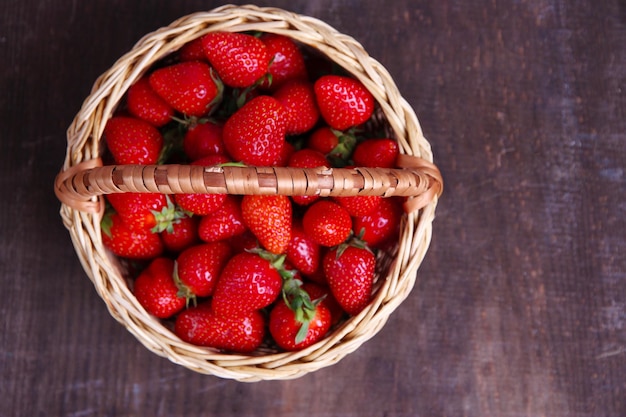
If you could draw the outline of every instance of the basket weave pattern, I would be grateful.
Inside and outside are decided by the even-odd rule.
[[[67,131],[68,144],[64,165],[55,182],[55,190],[62,204],[60,213],[83,267],[112,316],[123,325],[149,350],[176,363],[198,372],[247,382],[270,379],[291,379],[333,364],[355,350],[382,328],[389,316],[409,294],[415,283],[417,270],[430,244],[433,220],[438,197],[442,191],[442,179],[434,163],[429,144],[410,105],[403,99],[390,75],[381,64],[369,56],[358,42],[316,19],[279,9],[250,6],[224,6],[208,12],[195,13],[181,18],[139,40],[133,48],[97,79],[90,94]],[[102,246],[100,223],[104,205],[102,195],[117,192],[158,192],[170,194],[196,192],[246,194],[297,194],[344,195],[367,194],[408,196],[399,242],[392,253],[379,253],[379,267],[373,302],[359,314],[342,323],[323,340],[299,352],[281,352],[263,347],[251,355],[227,354],[183,342],[138,303],[128,285],[124,266]],[[149,166],[102,166],[101,156],[104,148],[101,138],[107,120],[111,117],[126,92],[153,64],[190,41],[212,31],[246,31],[250,30],[281,34],[318,51],[345,69],[362,82],[374,96],[381,116],[399,145],[398,169],[293,169],[277,167],[204,167],[181,165]]]

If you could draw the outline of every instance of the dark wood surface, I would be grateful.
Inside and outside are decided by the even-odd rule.
[[[110,316],[82,269],[60,219],[52,184],[65,156],[65,132],[97,77],[142,36],[185,14],[218,6],[214,1],[7,1],[0,2],[0,125],[1,145],[0,274],[2,281],[0,311],[0,416],[311,416],[315,417],[416,416],[535,416],[618,417],[626,415],[626,4],[621,0],[338,1],[330,0],[258,2],[317,17],[355,38],[391,72],[404,96],[416,110],[447,184],[438,209],[433,240],[414,289],[379,334],[337,364],[292,381],[242,383],[196,374],[149,352]]]

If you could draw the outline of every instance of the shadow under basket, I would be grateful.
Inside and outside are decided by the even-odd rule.
[[[97,79],[91,92],[67,131],[67,152],[63,167],[55,182],[55,191],[62,204],[60,213],[83,267],[112,316],[130,332],[150,351],[196,372],[247,382],[263,380],[292,379],[336,363],[379,332],[391,314],[409,294],[415,283],[417,272],[429,246],[437,201],[443,187],[442,177],[433,162],[430,145],[424,137],[415,113],[402,97],[387,70],[369,55],[358,42],[316,19],[279,9],[231,5],[185,16],[139,40],[133,48]],[[265,346],[248,355],[230,354],[184,342],[139,304],[128,285],[127,272],[122,263],[103,246],[100,225],[104,207],[104,195],[119,192],[158,192],[168,194],[196,192],[240,194],[318,194],[323,196],[360,195],[405,196],[406,200],[399,239],[390,252],[378,253],[378,267],[372,302],[360,313],[336,325],[323,340],[301,351],[285,352]],[[258,31],[285,35],[331,60],[363,83],[376,99],[376,118],[399,144],[400,154],[396,169],[368,168],[307,169],[279,167],[208,167],[184,165],[127,166],[103,165],[101,157],[105,147],[101,139],[105,125],[120,103],[129,87],[154,64],[193,39],[214,31]]]

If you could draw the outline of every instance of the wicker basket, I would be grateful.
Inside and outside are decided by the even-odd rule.
[[[67,131],[67,152],[64,165],[55,182],[55,190],[62,204],[60,213],[83,267],[112,316],[123,325],[150,351],[197,372],[246,382],[275,379],[292,379],[335,363],[356,349],[380,330],[390,315],[408,295],[415,283],[417,270],[429,246],[437,198],[442,190],[442,179],[432,159],[429,143],[425,139],[413,110],[401,96],[394,82],[382,65],[368,55],[358,42],[316,19],[273,8],[260,8],[253,6],[224,6],[211,11],[191,14],[147,35],[96,80],[92,91]],[[126,272],[119,261],[103,247],[100,225],[104,204],[103,194],[131,191],[173,193],[199,192],[243,194],[263,193],[341,195],[368,194],[411,196],[407,199],[400,238],[393,252],[380,255],[384,270],[378,273],[373,302],[359,314],[338,325],[325,339],[301,351],[285,352],[262,348],[250,355],[227,354],[183,342],[138,303],[128,286]],[[240,31],[252,30],[282,34],[318,51],[359,79],[375,97],[380,115],[399,144],[401,154],[396,169],[339,169],[313,170],[289,168],[195,167],[183,165],[148,166],[102,166],[101,156],[104,148],[101,138],[106,121],[110,118],[129,87],[153,64],[188,42],[210,31]]]

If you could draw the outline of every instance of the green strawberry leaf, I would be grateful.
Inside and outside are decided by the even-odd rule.
[[[150,230],[154,233],[159,233],[165,231],[169,233],[174,233],[173,225],[180,223],[181,218],[190,217],[194,214],[182,209],[173,203],[170,197],[166,194],[167,205],[160,211],[153,210],[152,213],[155,217],[157,224]]]
[[[336,167],[344,167],[350,164],[352,154],[358,141],[353,131],[344,132],[332,129],[333,133],[338,137],[338,143],[332,151],[327,156],[332,165]]]
[[[303,322],[295,338],[295,343],[298,344],[304,341],[305,340],[308,333],[309,327],[309,323],[308,321],[304,323]]]
[[[102,232],[106,234],[109,238],[112,237],[111,229],[112,225],[112,216],[114,212],[113,208],[107,204],[107,206],[104,214],[101,220],[100,225]]]

